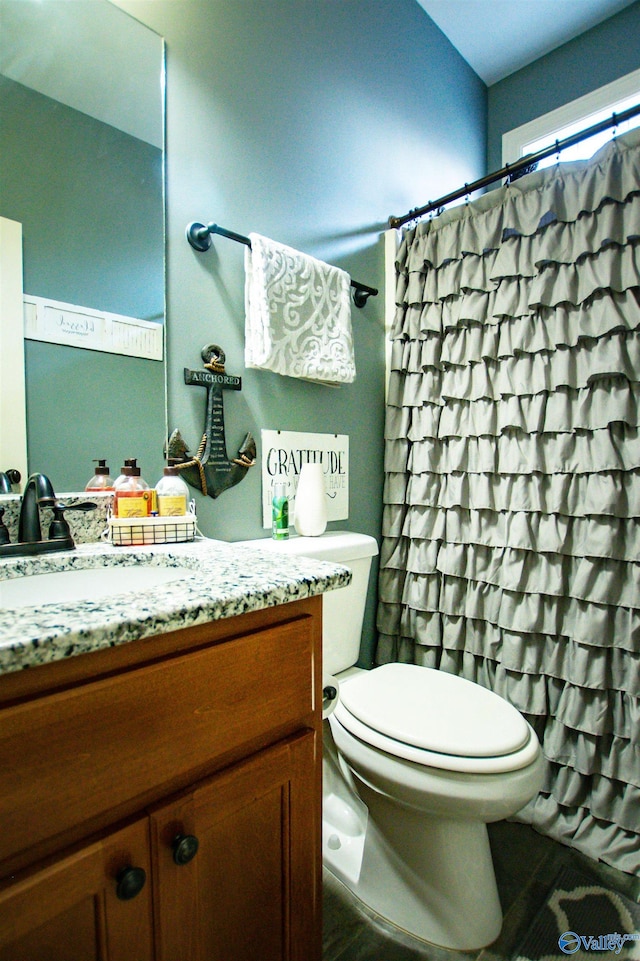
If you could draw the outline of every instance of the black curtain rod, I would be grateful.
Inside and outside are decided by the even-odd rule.
[[[546,158],[603,131],[616,126],[640,114],[640,104],[618,114],[613,113],[611,117],[564,139],[555,141],[553,145],[523,157],[512,164],[507,164],[499,170],[462,187],[451,193],[412,211],[401,217],[389,216],[389,227],[398,228],[411,221],[446,206],[450,203],[505,178],[511,179],[518,173]]]
[[[193,248],[201,252],[208,250],[212,244],[211,235],[216,234],[245,245],[251,247],[250,239],[245,236],[221,227],[213,222],[206,225],[197,222],[193,222],[187,226],[186,231],[187,240]],[[377,296],[378,290],[355,281],[351,280],[351,286],[354,290],[354,304],[360,308],[364,306],[370,296]]]

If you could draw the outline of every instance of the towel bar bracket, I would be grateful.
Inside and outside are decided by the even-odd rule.
[[[207,227],[197,222],[193,222],[186,227],[186,236],[189,243],[194,249],[200,252],[205,252],[210,249],[212,242],[211,233]]]
[[[214,223],[206,225],[197,222],[193,222],[186,227],[186,235],[189,242],[192,247],[200,252],[204,252],[210,249],[212,242],[211,235],[216,234],[243,244],[250,247],[251,246],[249,238],[232,231],[227,230]]]
[[[372,296],[376,296],[378,292],[376,289],[368,289],[363,286],[354,284],[353,300],[356,307],[361,308],[365,306],[369,297]]]
[[[205,252],[210,249],[212,242],[212,234],[216,234],[243,244],[250,247],[251,243],[248,237],[226,229],[214,223],[206,225],[199,222],[191,222],[186,229],[186,237],[192,248],[200,252]],[[361,308],[365,306],[370,296],[377,296],[379,290],[352,280],[351,285],[354,289],[353,299],[356,307]]]

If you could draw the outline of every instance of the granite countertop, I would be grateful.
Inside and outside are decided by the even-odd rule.
[[[180,579],[135,592],[130,591],[75,602],[38,604],[36,582],[27,607],[0,607],[0,673],[6,673],[151,636],[294,601],[348,585],[352,576],[348,568],[299,556],[277,554],[225,542],[200,538],[190,543],[141,547],[116,547],[104,543],[82,544],[74,550],[28,558],[0,558],[0,582],[27,573],[35,575],[67,569],[89,569],[138,565],[180,569]]]

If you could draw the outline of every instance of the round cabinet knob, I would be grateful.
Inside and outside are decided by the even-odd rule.
[[[177,835],[173,842],[173,857],[174,861],[179,867],[188,864],[195,856],[198,850],[199,842],[195,836],[191,835]]]
[[[121,900],[130,900],[136,897],[142,890],[146,881],[146,873],[143,868],[129,866],[125,868],[118,874],[116,891],[117,897]]]

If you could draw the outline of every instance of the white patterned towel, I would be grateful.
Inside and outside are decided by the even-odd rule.
[[[246,281],[245,292],[245,362],[247,367],[267,369],[283,375],[335,385],[350,383],[356,378],[351,320],[350,279],[347,273],[288,247],[253,233],[248,236],[252,244],[245,254]]]

